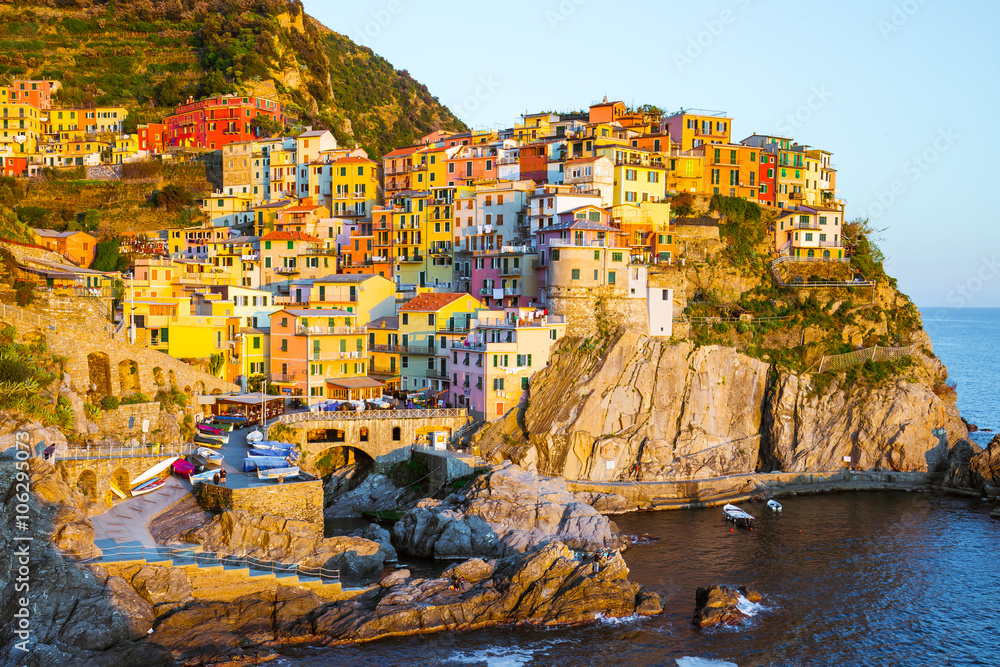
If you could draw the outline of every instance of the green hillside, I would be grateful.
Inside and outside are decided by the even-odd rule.
[[[57,101],[62,105],[119,103],[131,109],[133,123],[156,120],[189,95],[201,97],[217,93],[238,92],[276,97],[285,104],[294,123],[332,130],[342,145],[361,144],[373,158],[436,129],[465,130],[466,126],[432,96],[427,88],[371,51],[330,30],[304,14],[300,0],[18,0],[0,5],[0,78],[52,78],[64,82]]]

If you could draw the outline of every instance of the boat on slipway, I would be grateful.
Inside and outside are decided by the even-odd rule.
[[[130,481],[130,485],[134,488],[151,479],[156,478],[169,469],[175,461],[181,457],[174,456],[163,460],[145,471]]]
[[[133,497],[155,491],[164,486],[165,482],[161,479],[154,479],[142,483],[132,489],[131,493]]]
[[[737,506],[730,504],[726,504],[723,508],[724,514],[727,520],[732,521],[738,525],[742,525],[746,527],[752,527],[755,518],[745,511]]]

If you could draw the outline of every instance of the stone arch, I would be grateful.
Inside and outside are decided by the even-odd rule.
[[[392,441],[397,442],[401,441],[401,427],[395,426],[392,430]]]
[[[323,450],[309,457],[309,469],[320,477],[326,477],[338,469],[355,464],[361,467],[371,466],[374,462],[374,458],[362,449],[351,446],[341,446],[337,445]]]
[[[206,393],[205,386],[204,382],[199,380],[194,384],[194,390],[196,395],[203,395]]]
[[[177,381],[175,371],[172,369],[168,369],[168,377],[169,383],[171,387],[177,387]]]
[[[129,396],[140,392],[141,388],[138,364],[133,360],[125,359],[118,363],[119,370],[120,392],[121,397]]]
[[[184,392],[190,395],[192,394],[191,387],[190,385],[186,385],[184,388]]]
[[[163,371],[159,366],[153,367],[153,376],[154,382],[157,386],[161,387],[165,386],[165,379]]]
[[[131,487],[130,481],[132,476],[124,467],[119,467],[112,473],[110,481],[112,485],[127,495]],[[115,500],[119,499],[116,494],[114,497]]]
[[[101,352],[92,352],[87,356],[89,383],[87,394],[93,403],[97,403],[101,398],[112,394],[110,363],[107,353]]]
[[[98,501],[97,488],[97,476],[94,470],[90,469],[85,469],[80,475],[77,481],[77,489],[87,497],[94,501]]]

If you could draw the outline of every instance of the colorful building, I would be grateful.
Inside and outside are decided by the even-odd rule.
[[[285,125],[287,121],[280,104],[276,101],[261,97],[229,95],[211,97],[197,102],[192,99],[177,106],[174,112],[163,119],[166,129],[166,145],[213,149],[220,149],[228,143],[258,138],[259,134],[253,127],[254,118],[266,117]]]

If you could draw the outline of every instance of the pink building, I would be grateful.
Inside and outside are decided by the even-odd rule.
[[[538,301],[538,285],[535,270],[537,255],[534,247],[523,245],[519,246],[501,246],[496,249],[474,251],[471,263],[470,288],[487,306],[508,308],[533,307]]]
[[[515,309],[510,311],[494,311],[489,314],[480,313],[480,319],[473,320],[470,332],[465,341],[452,346],[452,382],[448,398],[451,405],[468,408],[474,417],[490,421],[501,417],[519,404],[533,374],[548,364],[551,348],[555,341],[563,337],[566,331],[565,319],[560,316],[538,316],[535,310]]]

